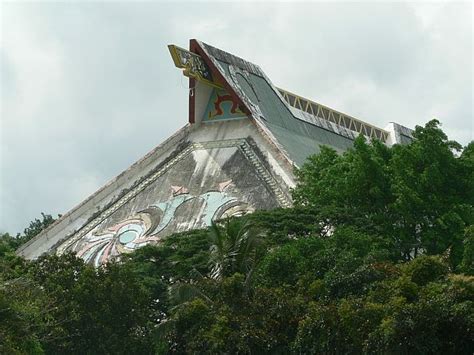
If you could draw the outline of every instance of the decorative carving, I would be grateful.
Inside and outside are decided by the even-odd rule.
[[[176,67],[184,69],[184,75],[190,77],[194,78],[198,80],[204,81],[213,86],[221,87],[214,82],[210,68],[208,66],[200,56],[187,50],[174,45],[169,45],[168,47]]]

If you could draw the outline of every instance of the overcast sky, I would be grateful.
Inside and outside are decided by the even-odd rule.
[[[0,169],[0,231],[20,232],[41,212],[52,214],[65,213],[150,150],[187,122],[187,82],[173,65],[166,46],[171,43],[187,48],[189,38],[196,38],[258,64],[276,85],[382,127],[392,120],[410,127],[437,117],[450,137],[464,144],[473,139],[472,54],[472,6],[467,3],[244,3],[156,3],[151,2],[27,3],[2,2],[0,57],[1,82]]]

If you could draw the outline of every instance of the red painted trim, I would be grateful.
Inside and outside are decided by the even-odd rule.
[[[197,54],[201,56],[209,67],[211,71],[213,79],[224,87],[227,92],[232,96],[234,100],[238,102],[240,106],[244,109],[245,114],[250,115],[250,111],[251,112],[231,86],[213,63],[204,50],[200,47],[198,42],[194,39],[190,39],[190,51]],[[190,113],[191,111],[191,105],[190,107]],[[193,110],[194,112],[194,105]]]
[[[196,79],[192,78],[189,78],[189,123],[194,125],[195,121],[195,96],[196,92],[195,91]]]

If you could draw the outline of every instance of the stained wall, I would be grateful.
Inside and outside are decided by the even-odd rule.
[[[127,170],[19,250],[20,254],[28,258],[35,258],[44,253],[73,251],[90,263],[98,265],[148,244],[158,243],[163,238],[173,233],[209,226],[212,221],[234,215],[239,215],[258,210],[292,205],[289,190],[294,184],[292,172],[293,167],[265,137],[248,118],[230,121],[202,123],[198,125],[187,126]]]

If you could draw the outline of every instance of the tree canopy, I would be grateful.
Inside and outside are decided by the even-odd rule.
[[[16,257],[14,249],[22,242],[34,236],[54,220],[47,215],[31,223],[19,240],[7,234],[0,236],[0,353],[74,354],[261,353],[296,353],[347,354],[356,353],[471,354],[474,345],[474,142],[464,148],[447,138],[437,121],[433,120],[415,130],[412,144],[388,147],[376,140],[368,142],[362,137],[357,138],[352,149],[340,155],[326,147],[296,171],[298,183],[293,192],[294,208],[255,212],[250,215],[217,222],[209,228],[169,236],[157,245],[144,247],[96,270],[72,254],[44,256],[32,262]]]

